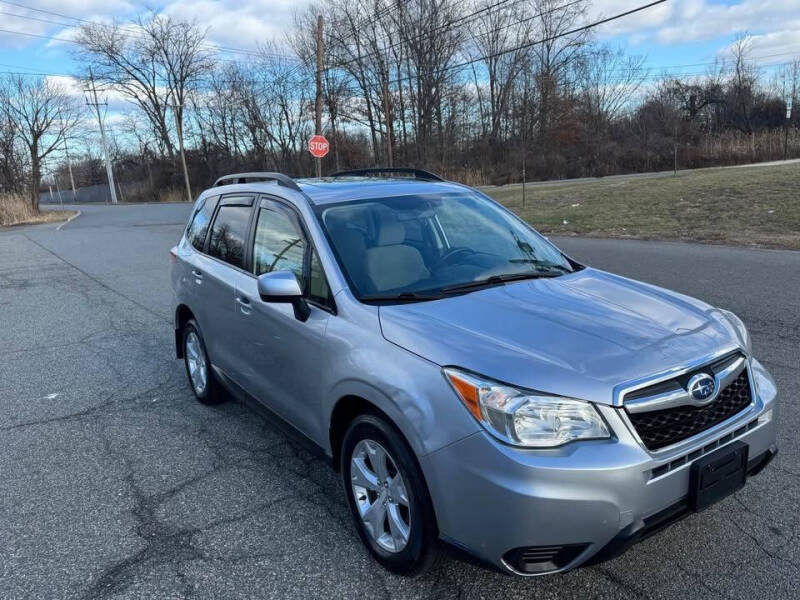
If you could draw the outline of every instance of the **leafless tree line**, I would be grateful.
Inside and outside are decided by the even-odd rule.
[[[77,37],[76,55],[85,69],[78,74],[84,85],[92,81],[106,98],[128,104],[124,121],[115,123],[109,153],[127,199],[157,199],[164,189],[180,189],[185,168],[195,188],[206,186],[221,173],[243,169],[277,170],[303,176],[313,172],[313,163],[304,146],[314,129],[314,79],[317,15],[324,16],[323,126],[332,146],[323,171],[370,165],[422,166],[471,183],[503,183],[521,179],[563,178],[764,160],[800,155],[797,114],[787,123],[786,102],[800,94],[800,63],[796,60],[766,74],[756,63],[745,36],[736,44],[729,60],[710,64],[702,76],[671,76],[647,71],[644,59],[596,41],[591,30],[578,28],[587,21],[589,0],[324,0],[298,15],[285,40],[267,41],[238,59],[222,59],[201,25],[154,14],[130,24],[86,24]],[[28,188],[37,203],[43,160],[58,153],[68,139],[90,140],[73,146],[74,168],[79,185],[104,182],[104,170],[91,134],[97,123],[80,110],[82,102],[49,80],[10,74],[0,85],[0,188]],[[179,131],[186,146],[186,164],[181,163]],[[57,175],[67,167],[48,159]]]

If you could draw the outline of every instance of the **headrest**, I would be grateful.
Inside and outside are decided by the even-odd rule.
[[[405,229],[403,225],[397,218],[392,211],[385,209],[377,211],[377,222],[376,245],[381,246],[400,244],[405,240]]]

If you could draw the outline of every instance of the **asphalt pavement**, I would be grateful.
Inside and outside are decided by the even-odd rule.
[[[323,461],[300,449],[248,407],[233,401],[210,409],[193,400],[181,362],[174,359],[168,250],[177,240],[191,207],[175,205],[81,206],[82,215],[58,231],[54,224],[0,231],[0,599],[116,598],[509,598],[797,598],[800,587],[800,411],[798,407],[800,336],[800,252],[748,249],[669,243],[568,238],[553,240],[576,258],[594,266],[687,293],[738,313],[752,331],[756,355],[773,372],[782,396],[778,458],[736,495],[653,536],[613,561],[561,575],[531,579],[508,577],[448,556],[430,573],[413,580],[390,575],[373,562],[356,537],[336,473]]]

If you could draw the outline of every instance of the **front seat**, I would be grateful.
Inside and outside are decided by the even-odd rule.
[[[414,247],[405,243],[405,228],[392,211],[384,207],[375,212],[377,219],[376,228],[375,245],[366,249],[366,270],[376,292],[398,289],[429,277],[429,272],[426,268],[420,252]]]
[[[370,283],[366,274],[365,262],[366,244],[364,236],[359,230],[348,227],[347,218],[352,218],[353,214],[348,211],[343,217],[334,212],[324,218],[335,247],[347,271],[358,287],[363,291]]]

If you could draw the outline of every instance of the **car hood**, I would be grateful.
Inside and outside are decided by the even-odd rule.
[[[615,386],[647,376],[658,374],[739,345],[737,332],[720,311],[700,301],[653,286],[593,269],[586,269],[558,277],[522,281],[428,302],[383,306],[379,310],[382,332],[386,339],[441,366],[456,366],[506,383],[559,395],[612,405]]]

